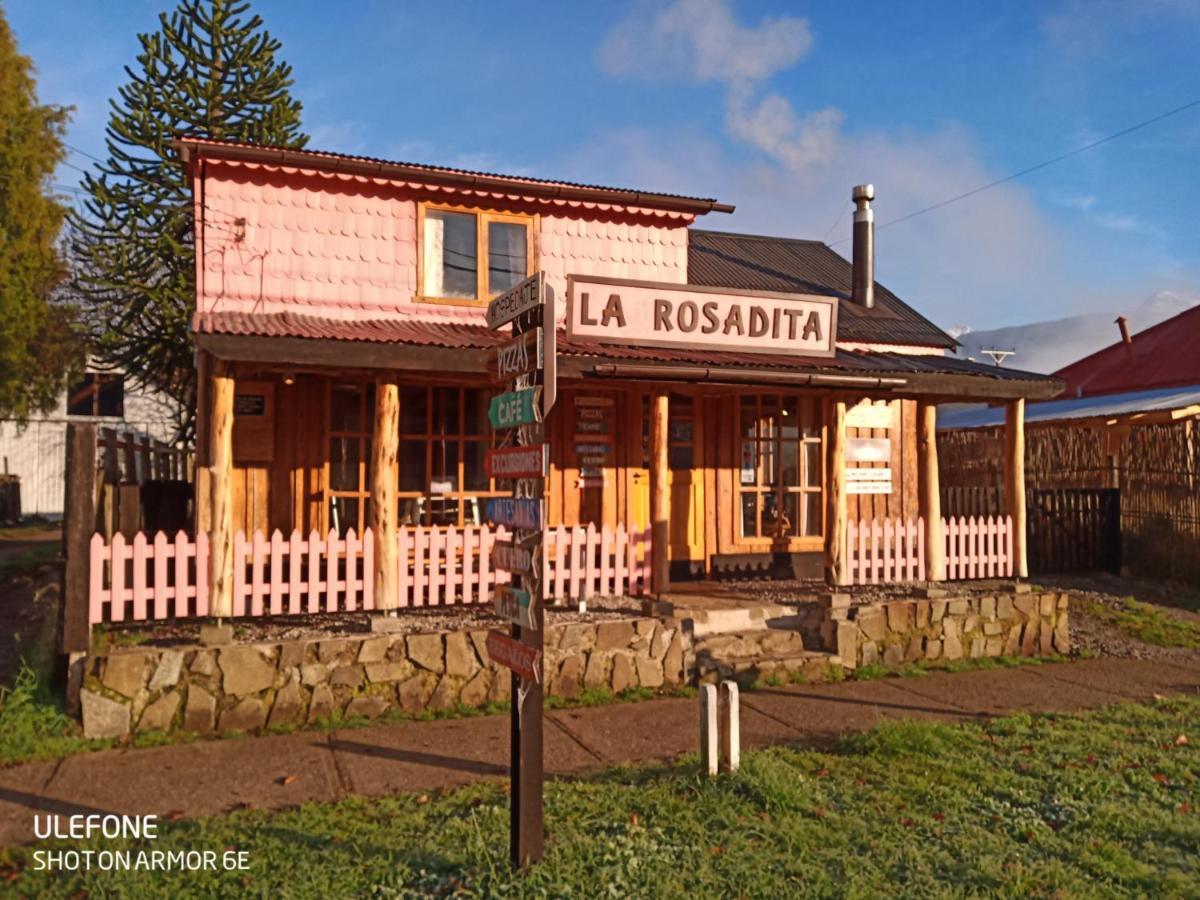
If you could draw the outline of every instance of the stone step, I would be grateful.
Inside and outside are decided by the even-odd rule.
[[[759,605],[744,605],[722,608],[691,608],[684,606],[674,606],[671,615],[678,620],[689,619],[693,622],[693,635],[699,637],[707,635],[782,628],[798,628],[802,621],[793,608],[776,605],[763,604]]]
[[[693,651],[698,660],[702,657],[723,659],[730,658],[754,658],[771,655],[804,653],[807,649],[803,634],[795,630],[768,628],[756,628],[739,631],[715,633],[700,636],[695,639]]]
[[[823,682],[832,680],[834,672],[842,670],[842,662],[839,656],[821,651],[800,651],[796,652],[738,657],[696,657],[696,664],[699,684],[714,683],[731,678],[744,687],[771,680],[786,682],[804,681],[811,683]]]

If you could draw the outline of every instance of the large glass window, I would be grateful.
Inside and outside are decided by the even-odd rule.
[[[504,494],[485,473],[484,456],[492,441],[487,415],[489,395],[485,389],[442,386],[404,386],[400,390],[399,521],[403,524],[462,525],[481,524],[483,519],[482,498]]]
[[[530,272],[532,219],[524,216],[422,207],[422,246],[421,250],[422,274],[421,294],[426,298],[440,298],[452,300],[486,300],[520,283]]]
[[[67,409],[68,415],[76,416],[123,417],[123,376],[119,374],[87,373],[80,382],[73,385],[68,393]]]
[[[744,539],[768,539],[822,535],[822,489],[824,465],[820,406],[816,398],[765,394],[742,396],[739,401],[739,461],[737,481],[740,537]]]
[[[369,519],[371,439],[374,392],[373,384],[361,382],[347,382],[330,385],[330,420],[328,466],[329,527],[343,535],[352,527],[360,535]]]

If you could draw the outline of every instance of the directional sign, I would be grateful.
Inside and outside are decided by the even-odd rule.
[[[526,575],[534,571],[540,561],[540,548],[536,546],[531,548],[513,542],[499,541],[492,547],[492,563],[497,568],[509,572]]]
[[[499,632],[490,631],[487,640],[487,650],[491,660],[510,669],[527,681],[540,682],[538,661],[540,651]]]
[[[543,478],[547,475],[549,462],[548,444],[535,445],[537,446],[494,449],[488,451],[485,457],[485,468],[488,475],[495,478]]]
[[[541,388],[530,388],[501,394],[492,398],[489,407],[489,421],[494,429],[511,428],[538,422],[541,418],[538,401]]]
[[[544,351],[543,330],[538,328],[522,334],[497,349],[496,372],[501,379],[511,378],[539,370],[544,367]]]
[[[492,300],[487,309],[486,320],[489,328],[496,329],[512,321],[523,313],[540,307],[543,303],[544,287],[544,273],[539,272]]]
[[[536,630],[537,626],[534,614],[534,599],[529,592],[509,585],[499,585],[494,588],[494,601],[496,614],[525,629]]]
[[[542,525],[542,499],[519,499],[493,498],[487,500],[485,507],[486,516],[491,523],[514,528],[541,529]]]
[[[611,449],[609,444],[605,443],[590,443],[582,444],[575,444],[575,452],[578,454],[607,454]]]

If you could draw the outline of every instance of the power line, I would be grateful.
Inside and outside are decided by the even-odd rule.
[[[841,207],[837,217],[834,222],[827,231],[822,239],[822,242],[826,242],[833,231],[837,228],[848,209],[854,205],[851,203]]]
[[[105,161],[64,141],[63,146],[72,151],[78,154],[101,164],[105,164]]]
[[[1067,152],[1046,160],[999,179],[900,217],[878,225],[877,230],[889,227],[957,202],[1021,177],[1124,136],[1200,105],[1200,98]],[[828,246],[836,246],[849,240],[845,238]]]

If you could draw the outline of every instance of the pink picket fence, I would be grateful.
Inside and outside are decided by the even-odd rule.
[[[846,559],[851,584],[874,584],[925,580],[925,548],[923,519],[914,520],[852,521],[848,522]]]
[[[374,540],[369,527],[360,537],[352,529],[345,536],[293,533],[286,539],[277,529],[269,539],[258,532],[249,538],[239,531],[233,540],[233,617],[351,612],[375,609],[373,572]],[[151,539],[139,531],[131,541],[116,533],[108,543],[100,533],[93,536],[90,548],[89,616],[91,623],[209,616],[208,537],[158,532]],[[509,581],[509,574],[491,566],[491,552],[496,541],[509,536],[503,527],[403,528],[398,529],[399,603],[400,608],[490,604],[494,585]],[[586,597],[645,594],[649,588],[649,534],[591,527],[546,529],[542,575],[547,598],[553,601]]]
[[[914,520],[850,521],[847,528],[846,557],[850,584],[871,584],[922,581],[926,579],[926,554],[923,519]],[[1011,517],[953,517],[941,520],[945,551],[945,580],[954,580],[1011,577],[1013,572],[1013,537]]]
[[[1012,577],[1014,568],[1013,529],[1011,516],[972,516],[943,519],[943,533],[946,544],[946,580],[967,580],[985,578]]]

